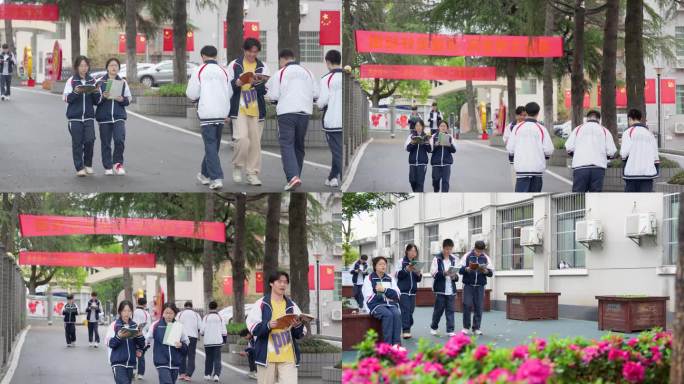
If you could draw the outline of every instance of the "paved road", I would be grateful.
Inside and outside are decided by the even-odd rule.
[[[198,171],[203,154],[202,140],[197,134],[181,129],[175,129],[159,119],[159,123],[131,115],[128,119],[125,156],[127,175],[123,177],[117,176],[103,176],[99,146],[99,139],[95,144],[94,167],[96,173],[95,177],[76,178],[71,157],[71,142],[67,127],[64,102],[57,96],[37,89],[33,90],[14,87],[11,102],[0,102],[0,126],[2,130],[0,172],[0,191],[108,192],[201,192],[209,190],[197,182],[195,176]],[[273,155],[264,155],[261,179],[264,185],[260,187],[249,187],[245,184],[236,185],[232,182],[231,171],[232,146],[223,144],[221,150],[221,160],[225,176],[224,191],[267,192],[281,192],[285,182],[278,148],[266,148]],[[316,163],[304,165],[302,191],[330,191],[323,183],[329,171],[330,157],[319,153],[328,149],[316,149],[307,157]],[[223,139],[231,141],[227,135]]]
[[[456,143],[457,151],[454,155],[454,164],[452,168],[450,182],[450,192],[513,192],[513,188],[507,154],[502,149],[492,148],[476,141],[458,140]],[[405,137],[398,137],[394,139],[375,139],[367,147],[357,169],[348,191],[353,192],[369,191],[386,192],[412,192],[408,180],[408,154],[403,147]],[[554,167],[553,172],[566,179],[566,181],[553,176],[547,172],[544,177],[543,192],[566,192],[571,190],[569,169]],[[428,168],[425,185],[425,192],[432,191],[430,166]]]

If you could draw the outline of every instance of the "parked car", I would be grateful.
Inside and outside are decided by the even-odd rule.
[[[572,125],[571,121],[566,121],[565,123],[554,125],[553,130],[555,135],[563,138],[567,138],[571,132],[572,130]]]
[[[96,79],[106,76],[108,71],[106,69],[104,70],[97,71],[95,72],[91,72],[91,76]],[[153,66],[155,64],[149,63],[137,63],[137,68],[139,72],[142,70],[147,69]],[[123,63],[120,68],[119,75],[120,77],[125,79],[126,77],[126,70],[127,64]]]
[[[229,306],[220,310],[218,313],[227,325],[228,324],[234,322],[233,319],[233,306]],[[246,318],[253,304],[249,303],[250,304],[245,304],[244,315],[245,313],[245,318],[238,322],[245,322]]]
[[[138,79],[141,84],[148,87],[156,86],[163,84],[172,83],[174,78],[173,63],[171,60],[166,60],[146,69],[138,71]],[[187,75],[188,79],[198,65],[195,63],[187,62]]]

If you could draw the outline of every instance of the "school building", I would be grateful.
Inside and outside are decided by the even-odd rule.
[[[597,320],[597,295],[635,295],[670,296],[667,306],[670,318],[674,309],[674,283],[678,248],[677,233],[679,194],[528,194],[500,193],[438,194],[412,194],[409,199],[398,201],[392,209],[376,212],[377,222],[376,250],[372,256],[382,255],[390,258],[393,267],[403,256],[405,244],[416,243],[420,249],[419,260],[429,262],[439,250],[443,239],[451,238],[456,245],[454,252],[460,255],[471,249],[476,240],[485,240],[488,253],[495,265],[495,275],[488,284],[494,309],[505,310],[505,292],[526,292],[533,291],[560,292],[559,313],[560,317],[591,320]],[[420,287],[432,287],[432,280],[429,271],[425,270]]]

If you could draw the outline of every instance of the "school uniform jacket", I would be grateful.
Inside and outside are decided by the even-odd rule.
[[[117,96],[122,96],[124,100],[120,102],[113,99],[108,99],[103,96],[99,101],[96,113],[96,120],[100,123],[113,123],[119,121],[124,121],[127,119],[127,115],[125,107],[129,105],[132,99],[132,95],[126,81],[122,79],[117,75],[115,80],[122,80],[124,81],[121,95],[111,95],[112,97]],[[106,74],[101,80],[102,80],[99,84],[100,92],[104,93],[106,86],[106,82],[109,78]]]
[[[0,59],[2,59],[2,62],[0,62],[0,75],[2,75],[4,71],[4,66],[7,65],[8,67],[8,74],[12,74],[15,67],[17,63],[16,58],[12,52],[4,53],[0,52]]]
[[[282,68],[271,77],[266,84],[267,92],[266,97],[273,102],[277,102],[276,112],[278,116],[286,114],[298,114],[311,115],[313,110],[313,103],[319,96],[319,85],[317,80],[315,80],[311,72],[297,62],[290,62]]]
[[[200,327],[200,332],[204,337],[204,345],[208,347],[218,346],[222,346],[225,342],[227,335],[227,329],[224,321],[218,313],[214,311],[210,311],[202,320]]]
[[[597,121],[591,120],[575,128],[570,134],[565,144],[565,147],[569,155],[572,156],[572,169],[593,168],[607,168],[607,161],[614,156],[617,150],[611,134],[608,129],[600,125]]]
[[[74,323],[76,322],[76,318],[79,312],[79,310],[77,304],[73,303],[72,304],[66,303],[63,308],[62,313],[64,317],[64,323]]]
[[[659,173],[660,162],[656,139],[646,125],[639,123],[633,125],[623,132],[620,152],[623,162],[625,162],[623,173],[623,179],[628,180],[644,180],[655,179]]]
[[[351,271],[349,272],[352,276],[352,281],[354,285],[360,285],[359,282],[359,278],[360,278],[362,282],[367,271],[369,267],[367,263],[363,265],[360,260],[357,260],[353,266]],[[358,268],[359,272],[355,272]]]
[[[163,344],[163,340],[167,325],[165,320],[163,317],[152,324],[145,338],[146,342],[149,344],[154,343],[153,350],[153,358],[154,364],[157,369],[163,368],[175,370],[180,369],[181,360],[182,356],[187,354],[189,340],[186,334],[182,331],[181,340],[181,347],[179,348]]]
[[[400,292],[395,279],[392,279],[389,274],[384,274],[381,279],[376,272],[372,272],[364,281],[364,284],[362,290],[364,298],[364,304],[371,315],[380,306],[393,306],[399,309],[399,304],[398,304]],[[382,282],[385,283],[390,283],[391,287],[386,289],[382,295],[376,291],[376,285]]]
[[[198,313],[192,309],[184,309],[177,314],[176,319],[183,324],[183,327],[185,332],[189,338],[198,338],[200,332],[202,328],[202,319]]]
[[[138,324],[144,324],[143,331],[144,335],[147,333],[152,322],[151,316],[145,308],[141,307],[136,307],[136,309],[134,310],[132,318]]]
[[[82,80],[79,75],[75,74],[67,80],[63,94],[63,99],[67,104],[66,116],[69,122],[83,122],[95,119],[95,110],[94,106],[100,103],[102,96],[100,92],[87,93],[79,94],[75,92],[76,87],[80,85],[97,85],[96,80],[88,74]]]
[[[509,154],[509,161],[513,161],[515,170],[518,177],[524,177],[541,176],[546,168],[546,160],[552,155],[554,148],[552,140],[546,128],[534,119],[528,118],[523,122],[516,125],[513,129],[506,145],[506,148]]]
[[[324,111],[323,122],[323,128],[325,132],[342,132],[342,69],[338,68],[332,70],[321,78],[320,85],[320,94],[317,101],[318,108]]]
[[[449,135],[450,146],[439,146],[439,133],[432,135],[431,142],[432,149],[431,166],[449,166],[453,164],[453,158],[452,154],[456,152],[456,148],[452,137]]]
[[[87,320],[90,321],[91,313],[92,311],[91,306],[94,302],[97,307],[95,311],[95,320],[98,321],[99,319],[99,315],[101,311],[101,304],[99,300],[97,299],[90,299],[87,304],[87,306],[85,311]]]
[[[239,79],[240,75],[244,72],[243,64],[244,56],[240,56],[228,64],[228,71],[230,82],[230,86],[232,90],[232,96],[230,99],[230,106],[229,117],[232,119],[237,119],[240,107],[241,87],[237,86],[235,82]],[[264,121],[266,114],[266,105],[265,101],[266,87],[264,81],[262,83],[253,87],[257,92],[257,101],[259,113],[258,121]],[[267,65],[258,59],[256,59],[256,69],[254,73],[269,76],[270,73]]]
[[[145,340],[143,335],[141,335],[127,339],[120,339],[117,334],[124,325],[123,321],[119,318],[114,323],[114,336],[107,341],[108,345],[111,349],[111,352],[109,357],[111,366],[114,367],[135,368],[136,364],[136,351],[142,351],[145,346]],[[126,326],[130,328],[134,328],[138,326],[131,318]]]
[[[405,255],[396,268],[395,277],[397,282],[397,286],[400,292],[400,295],[407,295],[412,296],[416,295],[417,291],[417,283],[422,280],[422,273],[413,272],[409,272],[406,268],[410,263],[410,259]]]
[[[428,123],[428,127],[432,130],[438,130],[439,126],[443,119],[440,111],[432,111],[432,109],[429,113],[429,117],[427,121]],[[433,124],[434,122],[434,126],[433,128]]]
[[[262,366],[267,366],[268,344],[269,335],[271,330],[269,324],[272,319],[271,295],[269,293],[255,302],[250,311],[247,317],[246,322],[248,329],[255,339],[254,346],[255,363]],[[301,359],[300,348],[296,340],[304,337],[306,330],[303,324],[298,327],[294,327],[290,330],[293,342],[293,346],[295,355],[295,365],[299,367]],[[285,296],[286,305],[285,314],[302,314],[301,310],[289,297]]]
[[[198,67],[191,76],[186,91],[187,97],[194,101],[198,101],[198,116],[200,120],[200,125],[223,124],[229,113],[230,109],[230,101],[233,94],[232,88],[229,85],[229,76],[225,69],[218,65],[215,60],[207,60],[204,64]]]
[[[429,163],[428,153],[432,152],[432,147],[430,143],[431,138],[425,134],[419,135],[423,137],[423,144],[413,144],[412,142],[413,138],[419,136],[418,134],[414,132],[409,135],[405,143],[406,150],[409,152],[409,165],[413,166],[426,165]]]
[[[459,280],[457,275],[452,279],[447,277],[446,272],[451,267],[458,267],[458,261],[454,255],[450,255],[446,264],[442,253],[434,257],[431,265],[430,272],[433,277],[433,292],[436,294],[446,295],[446,284],[450,282],[452,290],[452,294],[456,295],[456,282]]]
[[[464,285],[483,286],[487,284],[487,277],[493,277],[494,267],[489,256],[483,253],[479,256],[475,255],[476,254],[472,251],[461,257],[460,264],[459,274],[463,275],[462,281]],[[485,265],[487,269],[487,273],[482,273],[477,270],[470,272],[469,267],[470,263],[476,263],[480,265]]]

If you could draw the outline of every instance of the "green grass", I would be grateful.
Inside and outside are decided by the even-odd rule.
[[[187,84],[166,84],[159,87],[159,96],[164,97],[186,97],[186,92]]]
[[[320,339],[312,337],[306,337],[303,339],[299,340],[300,351],[303,353],[337,353],[341,352],[341,348],[332,345]]]
[[[557,136],[552,138],[553,144],[555,149],[565,149],[565,145],[566,139],[561,137],[557,137]]]
[[[239,335],[241,331],[247,329],[247,327],[245,323],[229,323],[231,324],[227,324],[226,329],[227,327],[227,333],[233,335]]]

